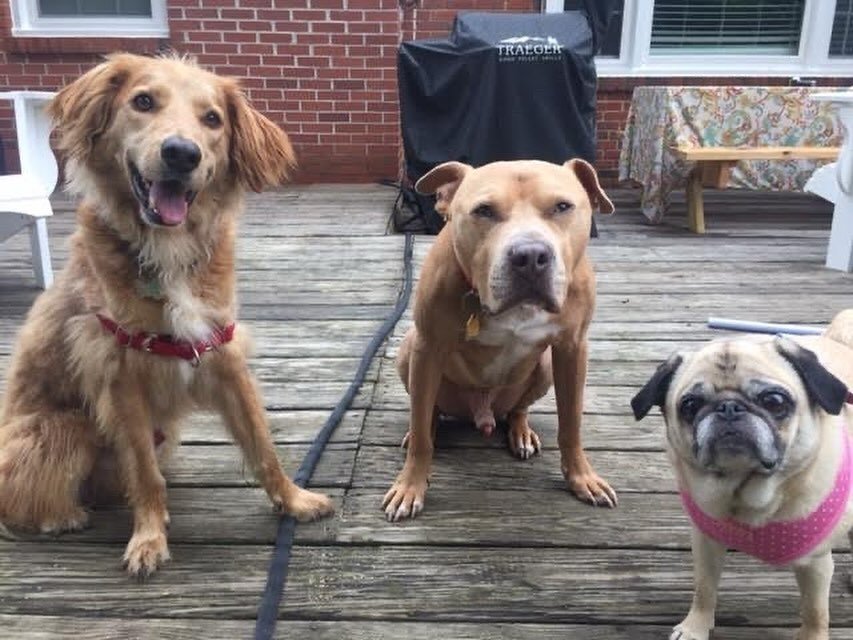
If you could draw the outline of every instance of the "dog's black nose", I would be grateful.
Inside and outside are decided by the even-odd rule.
[[[517,243],[511,246],[508,252],[508,258],[514,272],[528,276],[535,276],[541,274],[549,268],[554,260],[554,254],[552,249],[546,244],[542,242],[529,240]]]
[[[199,165],[201,158],[201,151],[198,145],[188,139],[177,136],[170,136],[161,144],[161,157],[167,167],[173,171],[181,173],[186,173],[193,170]]]
[[[715,413],[727,421],[733,421],[746,412],[746,407],[739,401],[732,399],[728,399],[722,401],[715,406]]]

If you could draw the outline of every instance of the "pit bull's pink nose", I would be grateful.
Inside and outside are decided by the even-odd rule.
[[[534,276],[539,275],[548,269],[551,265],[554,259],[554,255],[552,249],[546,244],[542,242],[532,241],[524,241],[511,246],[508,252],[508,258],[514,272],[529,276]]]

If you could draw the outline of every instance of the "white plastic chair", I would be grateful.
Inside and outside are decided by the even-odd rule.
[[[56,185],[58,176],[58,165],[49,143],[51,123],[44,106],[55,94],[51,92],[33,91],[9,91],[0,93],[0,98],[13,101],[21,174],[0,176],[0,242],[4,241],[25,228],[29,231],[34,272],[38,285],[46,289],[53,281],[53,277],[47,231],[46,218],[53,214],[49,198]]]
[[[826,267],[849,272],[853,271],[853,90],[830,93],[811,94],[812,99],[830,101],[836,105],[841,123],[844,130],[844,142],[837,162],[826,165],[815,171],[804,187],[807,190],[835,204],[827,252]]]

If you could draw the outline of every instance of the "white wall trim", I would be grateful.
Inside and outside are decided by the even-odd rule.
[[[166,0],[151,0],[152,16],[148,17],[134,16],[93,17],[89,16],[71,17],[39,17],[37,0],[10,0],[13,25],[11,32],[14,37],[167,37],[169,33]]]
[[[654,0],[625,0],[621,49],[619,58],[600,57],[595,60],[600,77],[697,76],[727,77],[774,76],[810,76],[853,77],[853,58],[830,58],[828,52],[836,0],[806,0],[799,54],[795,56],[733,55],[650,54],[650,45]],[[545,0],[543,10],[547,12],[559,12],[563,10],[563,0]]]

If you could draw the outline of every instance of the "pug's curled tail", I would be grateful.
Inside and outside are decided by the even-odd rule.
[[[852,348],[853,348],[853,309],[848,309],[837,314],[833,320],[825,333],[826,337]]]

